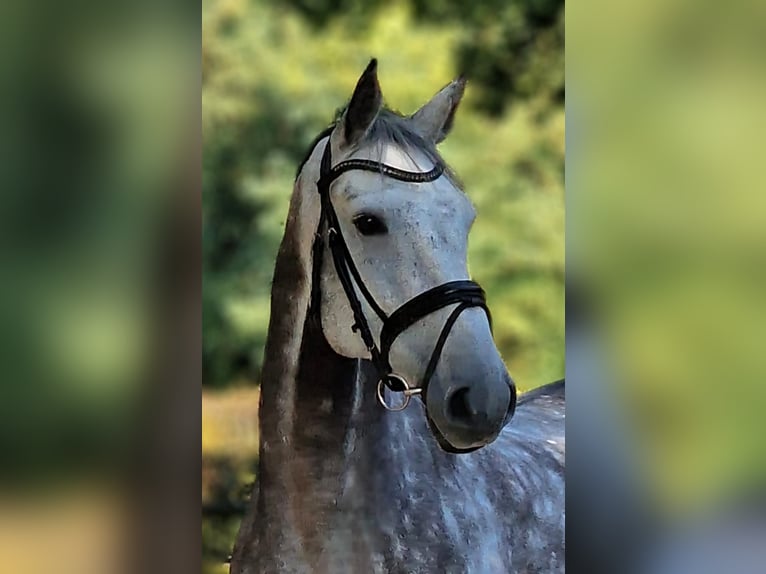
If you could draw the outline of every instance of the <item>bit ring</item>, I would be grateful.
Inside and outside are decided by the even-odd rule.
[[[403,410],[408,406],[413,395],[417,395],[422,393],[422,388],[417,387],[411,388],[404,377],[395,373],[390,373],[379,379],[377,386],[377,398],[379,403],[387,410],[393,412],[399,412]],[[401,391],[393,391],[400,392],[405,396],[403,402],[399,405],[392,405],[387,402],[384,396],[386,381],[395,380],[401,384],[405,388]]]

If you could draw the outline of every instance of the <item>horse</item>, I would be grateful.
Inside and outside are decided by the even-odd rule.
[[[231,574],[282,573],[523,573],[564,571],[564,380],[519,395],[494,343],[483,289],[468,278],[467,239],[476,211],[435,148],[449,133],[466,84],[460,76],[408,118],[384,107],[374,58],[360,77],[350,101],[335,123],[317,137],[299,168],[275,268],[271,296],[271,315],[261,379],[260,418],[260,454],[257,481],[236,539],[230,565]]]

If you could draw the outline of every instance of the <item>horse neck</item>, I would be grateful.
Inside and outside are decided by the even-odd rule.
[[[388,414],[377,404],[375,396],[376,373],[371,363],[341,357],[330,348],[316,320],[309,318],[305,323],[298,367],[293,380],[263,381],[260,410],[261,448],[259,475],[258,522],[265,526],[260,537],[283,536],[282,540],[260,541],[269,547],[299,545],[302,553],[321,552],[328,532],[354,528],[355,520],[371,512],[370,491],[397,479],[395,475],[402,470],[391,464],[381,469],[380,460],[392,461],[408,439],[401,427],[403,419],[413,416],[409,413]]]

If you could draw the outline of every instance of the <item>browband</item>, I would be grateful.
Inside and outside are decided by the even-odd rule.
[[[404,170],[385,164],[365,159],[351,159],[342,162],[333,167],[329,173],[329,181],[331,182],[344,173],[353,170],[359,170],[382,173],[381,174],[401,181],[417,183],[425,183],[434,181],[442,175],[444,168],[443,164],[437,163],[434,168],[426,172],[412,172]]]

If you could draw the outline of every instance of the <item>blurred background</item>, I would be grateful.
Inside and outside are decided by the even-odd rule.
[[[567,447],[567,539],[576,571],[626,572],[626,561],[644,559],[643,572],[762,572],[764,568],[766,457],[766,207],[763,134],[766,129],[766,6],[745,0],[729,4],[649,1],[619,6],[603,0],[585,0],[567,10]],[[618,560],[597,569],[593,563],[606,558]],[[575,564],[578,554],[589,556]]]
[[[450,137],[440,146],[443,156],[461,177],[478,214],[469,242],[469,267],[474,278],[486,289],[498,346],[520,390],[527,390],[564,376],[564,14],[561,0],[494,1],[471,3],[452,0],[338,1],[206,0],[203,4],[202,83],[203,121],[203,549],[211,571],[229,554],[244,501],[245,485],[256,479],[258,379],[268,324],[271,279],[297,167],[315,136],[334,119],[336,110],[346,104],[358,78],[372,56],[378,58],[380,83],[388,106],[410,115],[461,72],[469,78],[467,90]]]
[[[183,9],[181,3],[138,1],[11,2],[0,6],[0,378],[0,573],[57,573],[192,571],[199,552],[199,362],[200,136],[199,67],[200,25],[198,9]],[[186,566],[167,567],[168,557],[176,555],[184,524],[194,524],[192,551],[184,550]]]

